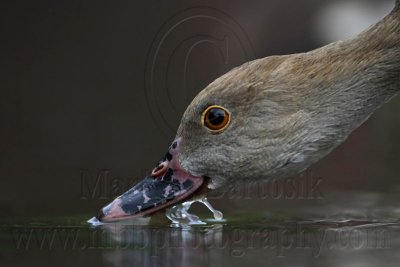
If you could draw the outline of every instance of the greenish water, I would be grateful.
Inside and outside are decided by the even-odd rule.
[[[208,220],[207,225],[178,228],[171,227],[170,222],[161,215],[157,215],[150,220],[145,220],[93,227],[85,222],[91,216],[86,214],[64,217],[47,217],[23,219],[19,218],[2,218],[1,223],[1,266],[41,266],[45,265],[64,266],[242,266],[249,263],[255,266],[377,266],[384,262],[386,266],[397,266],[400,259],[400,223],[395,218],[397,210],[382,207],[381,211],[386,212],[386,216],[360,215],[360,210],[336,212],[331,218],[318,218],[319,210],[313,210],[312,214],[303,210],[290,214],[276,211],[259,213],[240,211],[225,214],[226,223],[218,223]],[[209,213],[199,214],[205,220]]]

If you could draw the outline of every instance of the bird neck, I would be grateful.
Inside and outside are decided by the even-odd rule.
[[[346,134],[366,120],[375,110],[388,101],[400,91],[400,0],[397,0],[395,9],[387,16],[378,23],[351,40],[338,42],[311,52],[312,61],[320,62],[318,70],[314,69],[317,74],[313,92],[314,96],[308,96],[309,101],[316,101],[324,107],[328,107],[327,112],[322,112],[324,120],[332,119],[332,123],[336,121]],[[308,103],[312,108],[312,103]]]
[[[311,154],[311,161],[316,161],[324,155],[328,154],[332,149],[344,141],[350,133],[368,119],[373,112],[397,94],[400,90],[400,0],[397,0],[395,9],[381,21],[353,39],[334,43],[316,50],[289,58],[281,65],[280,69],[286,68],[288,72],[294,73],[293,78],[287,81],[291,87],[296,89],[290,92],[297,101],[300,110],[308,114],[309,121],[304,122],[304,136],[314,136],[308,141],[299,141],[304,151],[320,151],[316,154]]]

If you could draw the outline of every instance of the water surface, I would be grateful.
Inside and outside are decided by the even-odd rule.
[[[255,266],[377,266],[384,262],[386,266],[397,266],[400,261],[400,221],[397,220],[399,211],[395,206],[397,196],[381,195],[372,202],[365,201],[375,199],[370,194],[360,193],[345,198],[349,205],[324,203],[318,206],[302,206],[297,209],[261,211],[257,212],[242,210],[225,212],[225,222],[216,222],[207,218],[211,217],[209,213],[199,213],[200,217],[207,221],[207,225],[174,228],[161,213],[150,219],[93,227],[86,223],[91,214],[83,214],[65,217],[42,217],[25,219],[17,218],[3,218],[1,225],[1,250],[2,266],[40,266],[53,264],[59,266],[231,266],[242,266],[250,263]]]

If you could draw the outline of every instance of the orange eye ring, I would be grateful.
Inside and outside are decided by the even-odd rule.
[[[223,131],[229,126],[231,117],[231,113],[225,108],[221,106],[216,105],[212,105],[212,106],[207,107],[203,113],[201,119],[202,124],[209,130],[214,133],[219,133]]]

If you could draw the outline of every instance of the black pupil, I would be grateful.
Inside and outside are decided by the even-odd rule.
[[[208,116],[208,119],[211,124],[215,126],[221,125],[223,123],[225,116],[225,112],[223,110],[214,108],[215,109],[211,109]]]

